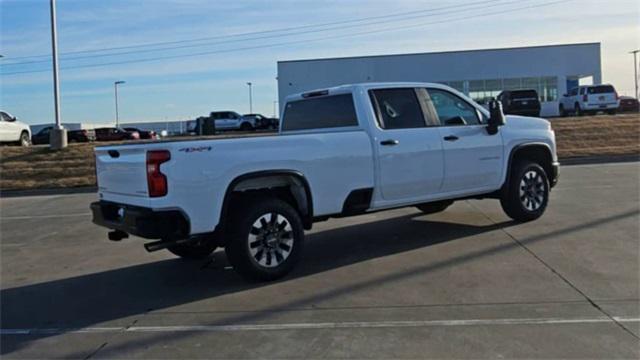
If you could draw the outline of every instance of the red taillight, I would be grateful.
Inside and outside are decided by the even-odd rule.
[[[585,94],[583,96],[583,102],[587,102],[588,100],[588,96],[589,95]]]
[[[161,172],[160,165],[170,160],[171,158],[170,152],[166,150],[147,151],[146,163],[147,173],[148,191],[150,197],[161,197],[166,195],[168,191],[167,180],[166,176]]]

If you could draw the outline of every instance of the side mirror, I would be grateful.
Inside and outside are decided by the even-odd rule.
[[[488,119],[488,123],[487,130],[490,135],[493,135],[497,133],[499,127],[505,125],[505,117],[503,111],[502,103],[494,99],[489,102],[489,106],[490,118]]]
[[[11,117],[6,121],[13,122],[14,122],[18,119],[14,116],[13,116]]]

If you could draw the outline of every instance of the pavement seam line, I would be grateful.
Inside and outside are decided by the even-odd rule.
[[[534,252],[523,243],[520,241],[507,230],[501,227],[499,229],[511,239],[553,273],[559,278],[587,300],[592,306],[608,318],[614,323],[637,340],[640,340],[640,337],[634,333],[620,322],[616,318],[612,316],[603,309],[584,292],[580,289]],[[467,201],[471,206],[477,210],[487,219],[494,224],[497,225],[495,221],[483,211],[472,203]]]
[[[136,326],[130,325],[122,327],[96,327],[74,328],[24,329],[0,329],[0,335],[48,335],[64,333],[112,333],[116,335],[125,333],[156,332],[226,332],[259,331],[309,330],[330,329],[361,328],[401,328],[434,327],[483,326],[536,325],[567,324],[611,323],[611,319],[607,316],[600,317],[576,318],[519,318],[487,319],[416,320],[400,321],[369,321],[302,323],[242,324],[212,325],[173,325],[151,326]],[[640,318],[617,317],[616,320],[623,322],[640,322]],[[89,358],[105,347],[114,338],[111,337],[85,359]]]

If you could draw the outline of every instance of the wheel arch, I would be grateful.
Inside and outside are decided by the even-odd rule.
[[[225,192],[219,224],[224,225],[232,204],[232,199],[235,193],[250,191],[274,192],[274,189],[288,188],[290,196],[285,196],[287,201],[298,210],[301,216],[305,229],[310,229],[313,222],[313,200],[310,186],[306,178],[301,172],[294,170],[280,169],[282,170],[269,170],[257,171],[243,174],[236,177],[229,183]],[[280,197],[281,193],[276,193],[276,197]]]
[[[550,180],[553,175],[553,157],[551,148],[548,144],[541,142],[535,142],[531,143],[524,143],[513,147],[509,155],[508,164],[504,184],[503,182],[503,187],[509,183],[511,175],[511,169],[516,161],[522,159],[527,159],[537,163],[542,166]]]

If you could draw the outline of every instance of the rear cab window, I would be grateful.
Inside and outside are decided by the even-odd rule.
[[[387,89],[382,89],[372,90],[369,92],[376,114],[379,127],[386,130],[397,129],[420,128],[427,126],[420,102],[414,88],[391,88]]]
[[[610,85],[602,85],[598,86],[593,86],[588,88],[588,94],[599,94],[614,93],[615,89]]]
[[[282,123],[282,131],[294,131],[320,129],[358,127],[358,121],[356,113],[352,93],[340,94],[307,98],[288,102],[285,107]]]
[[[523,90],[519,91],[516,91],[512,92],[510,97],[512,100],[529,99],[538,99],[538,95],[536,91],[534,90]]]

